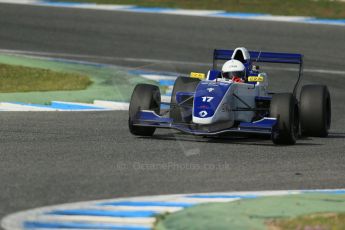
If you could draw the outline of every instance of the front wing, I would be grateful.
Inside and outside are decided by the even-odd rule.
[[[276,118],[265,117],[258,121],[252,122],[241,122],[237,127],[208,131],[210,130],[200,129],[200,126],[195,124],[183,123],[176,123],[170,118],[160,116],[153,111],[147,110],[142,110],[138,112],[135,120],[133,121],[133,125],[137,126],[141,126],[161,128],[166,128],[175,129],[189,134],[203,136],[215,136],[228,133],[239,134],[256,134],[271,135],[274,127],[277,122]]]

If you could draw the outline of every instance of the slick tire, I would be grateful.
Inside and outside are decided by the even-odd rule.
[[[187,122],[187,123],[191,121],[191,114],[187,117],[183,117],[182,115],[184,111],[184,108],[183,108],[177,104],[176,97],[177,92],[195,92],[196,88],[200,81],[199,79],[194,78],[182,77],[178,77],[175,82],[173,88],[171,99],[170,110],[170,118],[172,118],[175,123],[183,122]],[[193,100],[189,100],[188,102],[183,105],[192,106]]]
[[[301,91],[300,100],[300,107],[301,127],[302,135],[306,136],[321,137],[327,137],[331,124],[331,99],[329,91],[326,85],[307,85],[302,87]]]
[[[132,94],[130,102],[129,111],[129,118],[128,123],[130,132],[134,135],[145,136],[152,136],[157,128],[151,127],[139,126],[133,125],[133,121],[135,121],[140,110],[150,110],[155,112],[159,115],[160,111],[161,95],[158,86],[147,84],[137,84]]]
[[[279,94],[275,94],[272,99],[270,107],[270,117],[277,118],[277,122],[273,129],[272,136],[272,140],[274,144],[283,145],[291,145],[295,144],[298,136],[299,128],[299,114],[297,101],[293,95],[289,93],[283,93]]]

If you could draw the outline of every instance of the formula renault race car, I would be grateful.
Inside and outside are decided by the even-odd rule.
[[[300,54],[247,51],[244,47],[233,50],[214,50],[213,67],[207,74],[197,73],[191,73],[191,77],[177,77],[173,89],[170,103],[161,103],[161,96],[159,88],[155,85],[139,84],[135,87],[131,98],[129,112],[129,129],[132,134],[143,136],[152,136],[157,128],[169,128],[179,130],[185,133],[207,137],[225,135],[261,134],[270,136],[274,144],[294,145],[299,135],[322,137],[327,137],[331,122],[331,98],[327,86],[321,85],[306,85],[301,88],[299,101],[296,96],[303,70],[303,56]],[[299,65],[299,72],[297,81],[292,93],[274,93],[268,91],[268,82],[266,73],[260,72],[254,64],[259,62],[293,64]],[[218,60],[227,61],[232,60],[241,62],[245,68],[245,74],[242,81],[226,78],[222,71],[216,69]],[[167,104],[169,109],[161,112],[161,104]]]

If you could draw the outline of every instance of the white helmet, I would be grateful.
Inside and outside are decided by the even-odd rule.
[[[237,60],[230,60],[226,62],[225,62],[222,68],[222,77],[225,78],[230,79],[233,77],[238,77],[244,79],[246,75],[246,69],[242,62],[241,62]]]

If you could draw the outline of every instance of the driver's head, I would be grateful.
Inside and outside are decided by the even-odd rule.
[[[246,69],[242,62],[241,62],[237,60],[230,60],[226,62],[225,62],[222,68],[222,77],[227,79],[231,79],[234,77],[238,78],[245,79],[246,73]]]

